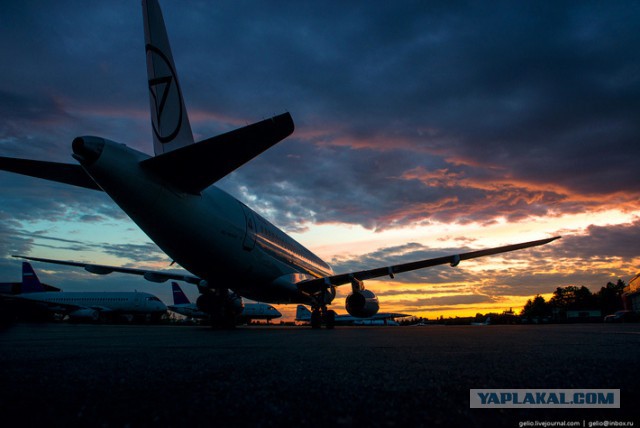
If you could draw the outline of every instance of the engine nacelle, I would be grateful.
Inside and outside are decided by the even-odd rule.
[[[347,296],[345,305],[348,313],[354,317],[365,318],[375,315],[379,310],[379,302],[377,296],[369,290],[364,290],[353,292]]]
[[[68,314],[69,318],[77,321],[82,320],[86,320],[95,322],[100,319],[100,312],[92,309],[86,308],[88,309],[80,309],[75,311]]]

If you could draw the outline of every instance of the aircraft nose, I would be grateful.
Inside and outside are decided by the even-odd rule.
[[[102,153],[105,143],[102,138],[89,136],[84,136],[75,138],[72,143],[73,157],[83,164],[92,164],[99,158]]]

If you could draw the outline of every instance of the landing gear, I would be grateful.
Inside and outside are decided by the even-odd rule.
[[[236,318],[234,313],[224,304],[217,305],[211,313],[210,324],[213,329],[226,330],[235,329],[236,325]]]
[[[224,290],[220,291],[216,290],[211,290],[200,295],[197,300],[197,305],[200,310],[209,314],[211,327],[215,329],[234,329],[237,322],[237,314],[232,302],[228,297],[228,291]]]
[[[325,324],[327,329],[333,329],[335,326],[335,320],[336,312],[332,310],[328,310],[326,311],[325,312]]]
[[[321,329],[322,317],[321,309],[319,308],[313,308],[311,316],[311,322],[310,320],[311,328],[314,329]]]
[[[332,310],[328,310],[325,305],[325,307],[321,307],[313,308],[311,316],[310,324],[312,329],[320,329],[323,323],[327,329],[333,329],[335,326],[335,320],[336,312]]]
[[[314,304],[312,304],[312,310],[310,322],[312,329],[320,329],[323,323],[327,329],[333,329],[335,326],[336,312],[332,310],[327,310],[327,305],[333,301],[336,295],[335,286],[327,284],[324,290],[314,295]]]

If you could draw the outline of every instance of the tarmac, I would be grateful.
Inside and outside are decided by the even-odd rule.
[[[633,422],[640,427],[640,390],[637,371],[640,360],[640,324],[616,324],[485,326],[351,327],[315,330],[305,327],[240,327],[232,331],[218,331],[199,326],[82,325],[57,323],[49,324],[16,324],[0,332],[0,413],[4,426],[171,427],[314,427],[318,426],[373,427],[427,427],[542,426],[543,421],[586,426],[607,422]],[[603,388],[620,390],[620,409],[470,409],[470,390],[491,388],[564,389]]]

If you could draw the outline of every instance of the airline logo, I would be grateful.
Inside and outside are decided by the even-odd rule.
[[[154,75],[157,76],[148,80],[149,89],[155,108],[155,112],[152,122],[153,130],[159,142],[165,144],[170,142],[175,139],[181,128],[183,119],[182,96],[177,80],[175,71],[169,58],[159,49],[153,45],[147,44],[146,49],[147,55],[151,57],[149,63],[153,65]]]

